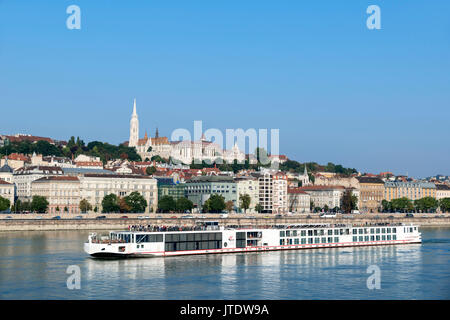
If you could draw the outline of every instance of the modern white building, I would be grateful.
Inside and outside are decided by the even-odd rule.
[[[263,170],[259,173],[255,173],[252,175],[258,178],[259,186],[259,203],[262,207],[264,213],[271,213],[280,214],[288,212],[287,190],[288,184],[287,176],[281,172],[276,172],[269,170]]]

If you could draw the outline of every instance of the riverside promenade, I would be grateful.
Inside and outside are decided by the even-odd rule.
[[[249,216],[241,214],[230,215],[226,218],[221,218],[220,214],[206,214],[201,217],[183,218],[181,214],[82,214],[76,215],[62,214],[59,220],[52,219],[53,215],[43,214],[1,214],[0,219],[0,231],[40,231],[63,230],[119,230],[126,229],[131,225],[195,226],[198,223],[205,221],[219,221],[220,225],[227,226],[257,226],[283,224],[300,224],[335,223],[343,224],[398,223],[413,223],[423,227],[450,227],[450,214],[414,214],[414,218],[405,217],[405,214],[383,214],[369,214],[339,215],[335,218],[321,218],[317,214],[284,216],[278,218],[270,214],[260,214]],[[102,215],[107,217],[104,219],[96,219]]]

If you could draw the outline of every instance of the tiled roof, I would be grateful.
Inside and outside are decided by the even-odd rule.
[[[38,182],[55,181],[78,181],[80,180],[76,177],[72,176],[46,176],[48,177],[43,177],[32,182]]]
[[[374,177],[369,177],[363,176],[365,177],[356,177],[357,180],[361,183],[369,183],[380,184],[384,184],[384,181],[382,179]]]
[[[307,194],[307,193],[299,188],[288,188],[288,194]]]

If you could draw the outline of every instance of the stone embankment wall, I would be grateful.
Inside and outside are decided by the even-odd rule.
[[[308,218],[304,215],[284,217],[278,218],[266,216],[254,218],[246,218],[241,215],[231,215],[227,218],[219,218],[218,215],[207,215],[207,218],[170,218],[175,215],[170,214],[162,218],[158,218],[153,215],[149,218],[139,219],[137,215],[127,215],[128,218],[122,219],[120,214],[115,214],[105,215],[109,218],[100,220],[95,219],[96,215],[83,215],[83,219],[77,219],[67,216],[60,220],[53,220],[45,215],[41,215],[42,219],[37,219],[32,215],[11,215],[13,219],[0,219],[0,231],[29,231],[72,230],[119,230],[128,228],[131,225],[177,225],[192,226],[203,221],[219,221],[220,224],[226,226],[260,226],[280,224],[306,224],[329,223],[347,224],[352,223],[361,225],[375,223],[413,223],[422,226],[437,226],[450,227],[450,215],[421,215],[417,215],[413,218],[407,218],[403,215],[398,215],[391,218],[387,215],[355,215],[351,218],[340,216],[336,218],[322,218],[315,216]]]

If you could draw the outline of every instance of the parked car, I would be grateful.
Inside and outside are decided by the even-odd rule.
[[[185,215],[180,218],[193,218],[193,216],[189,215]]]
[[[62,218],[59,216],[55,216],[50,219],[56,220],[60,220]]]
[[[278,214],[274,217],[277,218],[281,218],[284,217],[280,214]]]
[[[42,216],[38,216],[34,219],[42,219]]]
[[[75,219],[83,219],[83,217],[81,216],[76,216]]]
[[[308,219],[312,218],[311,215],[307,215],[306,219],[307,218]]]
[[[164,218],[161,216],[157,216],[157,218]]]
[[[119,217],[122,219],[128,219],[128,216],[121,216],[123,217]]]
[[[173,216],[170,218],[175,218],[173,219],[177,218],[177,216]]]
[[[224,218],[228,218],[228,214],[221,214],[221,216],[219,217]]]
[[[13,217],[12,216],[8,216],[3,219],[13,219]]]
[[[336,214],[334,213],[324,213],[319,216],[322,218],[335,218],[336,216]]]
[[[412,218],[415,216],[411,213],[407,213],[405,216],[405,217]]]
[[[102,215],[104,216],[97,216],[96,219],[106,219],[106,216]]]
[[[390,219],[394,219],[395,217],[391,215],[392,216],[387,217]]]

